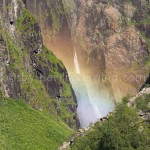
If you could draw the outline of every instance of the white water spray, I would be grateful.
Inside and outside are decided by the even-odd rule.
[[[78,60],[77,53],[75,51],[74,62],[76,70],[76,73],[79,74],[80,74],[80,70]]]
[[[74,90],[77,98],[78,104],[77,112],[81,127],[88,127],[91,122],[95,122],[102,117],[106,116],[108,113],[114,109],[114,102],[110,99],[108,91],[99,87],[99,83],[97,83],[91,80],[92,81],[85,81],[82,77],[84,76],[81,71],[79,65],[77,53],[75,51],[74,59],[75,73],[73,74],[69,74],[69,77]]]

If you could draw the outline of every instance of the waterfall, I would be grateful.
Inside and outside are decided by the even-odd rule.
[[[89,81],[86,81],[81,77],[86,76],[81,71],[79,66],[78,57],[76,52],[75,50],[74,59],[75,73],[69,73],[69,77],[74,90],[77,98],[78,105],[77,112],[81,127],[88,127],[91,122],[95,122],[96,121],[102,117],[106,116],[109,112],[113,110],[115,105],[114,104],[112,100],[110,99],[108,90],[102,89],[99,86],[100,83],[94,82],[93,80]]]
[[[77,75],[78,74],[80,74],[80,70],[78,60],[76,51],[74,57],[74,62]]]

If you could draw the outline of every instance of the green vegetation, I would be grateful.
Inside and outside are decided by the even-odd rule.
[[[44,58],[47,62],[48,64],[48,62],[52,65],[48,66],[50,67],[50,72],[49,76],[55,79],[58,79],[60,81],[64,88],[63,87],[62,95],[65,97],[70,97],[72,95],[71,86],[68,82],[67,84],[68,78],[66,75],[68,74],[66,74],[67,72],[62,62],[56,58],[54,54],[45,47],[44,47],[42,52],[43,53],[39,54],[39,60],[42,60]],[[41,64],[42,66],[44,65],[42,64]]]
[[[75,126],[73,120],[75,113],[68,110],[76,107],[72,97],[71,86],[69,82],[65,81],[64,73],[66,73],[63,63],[56,58],[53,53],[49,51],[46,47],[43,47],[40,54],[33,54],[33,50],[30,45],[23,49],[20,45],[24,46],[24,42],[29,41],[33,32],[36,37],[40,37],[38,28],[37,21],[26,9],[22,9],[23,14],[17,21],[17,30],[16,34],[20,33],[22,38],[19,43],[16,44],[6,31],[2,30],[2,35],[11,59],[10,63],[7,67],[7,71],[14,75],[18,75],[18,81],[24,81],[19,83],[21,91],[21,97],[29,103],[29,105],[24,102],[25,101],[6,98],[4,98],[0,90],[0,149],[4,150],[11,149],[16,150],[20,149],[39,150],[44,149],[56,150],[73,132],[62,122],[64,119],[67,124],[72,124],[72,128]],[[124,98],[122,103],[117,105],[116,110],[112,116],[110,116],[109,120],[101,123],[97,123],[86,133],[81,137],[77,137],[71,148],[73,150],[131,150],[135,149],[142,150],[150,150],[150,129],[137,114],[138,109],[146,113],[150,111],[150,95],[143,95],[137,99],[136,109],[127,107],[128,98]],[[53,91],[48,93],[45,85],[39,79],[35,78],[33,69],[30,64],[31,58],[31,50],[32,52],[32,56],[38,65],[39,66],[44,68],[48,72],[48,76],[56,79],[56,86],[61,84],[63,85],[62,94],[62,100],[56,100],[56,97],[50,95],[54,92]],[[49,8],[50,13],[45,15],[48,17],[50,15],[52,19],[52,27],[55,32],[58,32],[62,27],[64,16],[69,19],[70,10],[74,9],[74,4],[73,0],[68,1],[69,7],[63,2],[58,1],[54,2],[55,6],[54,8]],[[141,22],[132,22],[131,18],[128,23],[130,25],[150,24],[150,18],[148,14]],[[149,48],[150,50],[150,43],[149,38],[142,34]],[[87,48],[84,39],[82,39],[80,44],[84,49]],[[31,42],[33,48],[38,47],[37,41],[34,39],[35,41]],[[96,31],[95,36],[99,38],[100,33]],[[131,0],[123,0],[126,2],[131,2]],[[9,74],[5,74],[6,78]],[[46,3],[51,3],[47,0]],[[150,63],[148,60],[148,66]]]
[[[56,58],[52,52],[43,46],[40,54],[34,54],[33,51],[38,49],[39,47],[38,41],[40,41],[39,25],[34,17],[25,9],[19,9],[22,11],[22,15],[17,20],[17,29],[16,33],[21,40],[14,41],[13,37],[9,34],[7,30],[6,31],[3,24],[0,25],[4,28],[0,28],[0,32],[1,33],[7,48],[7,52],[9,53],[9,57],[11,60],[9,65],[7,65],[7,70],[8,72],[4,74],[6,80],[9,75],[12,75],[18,81],[17,85],[21,92],[21,99],[26,100],[26,102],[37,110],[42,110],[43,113],[48,114],[51,118],[59,120],[69,119],[72,124],[75,113],[76,112],[68,111],[68,105],[71,104],[74,108],[75,104],[72,95],[71,86],[69,82],[65,80],[64,73],[66,76],[67,72],[62,62]],[[41,80],[39,80],[36,75],[31,64],[31,60],[35,61],[38,67],[42,68],[45,76],[44,77],[45,80],[51,79],[56,80],[51,83],[55,85],[54,90],[52,89],[48,92],[49,87],[47,87],[47,81],[45,86]],[[62,97],[63,97],[60,102],[56,97],[59,92],[59,86],[63,84]],[[57,114],[57,109],[54,105],[54,101],[56,103],[61,114]],[[31,41],[31,36],[33,33],[35,37],[33,41]]]
[[[53,35],[59,32],[62,28],[64,22],[64,18],[65,20],[66,18],[69,23],[70,15],[71,11],[75,8],[75,5],[73,0],[70,0],[66,2],[63,0],[47,0],[45,1],[46,5],[46,8],[43,12],[42,7],[42,2],[38,2],[38,6],[36,7],[39,7],[38,20],[39,18],[41,23],[42,22],[45,20],[45,16],[51,18],[51,24],[50,22],[51,28],[51,34]],[[38,13],[35,11],[36,9],[35,7],[34,9],[34,13]],[[36,6],[36,4],[34,1],[34,6]]]
[[[28,10],[26,9],[22,9],[23,14],[22,17],[21,16],[18,20],[17,18],[17,29],[21,31],[22,31],[22,33],[26,31],[26,29],[27,29],[33,25],[33,24],[37,23],[36,18],[32,16]]]
[[[52,120],[49,116],[45,115],[41,112],[35,110],[21,100],[17,100],[5,98],[4,99],[0,99],[0,149],[5,150],[11,149],[12,150],[19,150],[23,149],[28,150],[44,150],[48,149],[51,150],[56,150],[72,133],[72,132],[64,123],[60,122],[56,122]]]
[[[116,110],[112,116],[110,116],[109,120],[102,123],[96,123],[94,127],[90,128],[92,129],[86,133],[81,137],[77,137],[76,141],[75,142],[71,148],[73,150],[85,150],[83,149],[90,150],[132,150],[136,149],[141,150],[149,150],[150,148],[150,130],[146,124],[138,117],[137,112],[136,110],[125,105],[126,101],[125,99],[125,102],[120,104],[116,107]]]
[[[149,94],[145,94],[143,95],[139,97],[138,97],[136,101],[137,101],[136,104],[137,109],[141,110],[146,113],[149,112],[150,112],[150,95]]]
[[[52,24],[53,30],[57,32],[60,28],[59,20],[57,16],[57,15],[53,9],[52,8],[50,13],[52,17]]]

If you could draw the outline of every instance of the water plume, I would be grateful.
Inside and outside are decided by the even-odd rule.
[[[77,54],[75,51],[74,61],[75,71],[75,73],[73,74],[69,74],[69,77],[74,90],[77,98],[78,104],[77,112],[80,123],[82,128],[87,127],[91,124],[89,123],[93,123],[95,122],[102,117],[106,116],[109,112],[113,110],[115,105],[113,101],[111,100],[109,92],[105,88],[103,89],[100,88],[99,83],[96,83],[93,81],[92,80],[88,81],[83,80],[82,75],[83,75],[80,70]]]
[[[80,70],[78,61],[77,54],[75,51],[74,62],[76,70],[76,73],[79,74],[80,74]]]

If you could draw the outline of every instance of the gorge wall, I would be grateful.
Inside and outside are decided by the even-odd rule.
[[[150,45],[150,0],[0,0],[0,148],[3,149],[36,149],[49,149],[53,150],[60,149],[100,149],[149,149],[150,137],[149,127],[150,119],[150,59],[149,55]],[[119,103],[113,112],[115,106],[122,98],[122,103]],[[137,93],[135,97],[131,98],[129,97]]]
[[[149,53],[148,49],[149,45],[147,39],[149,31],[149,25],[144,24],[142,23],[150,21],[146,14],[149,14],[149,1],[143,0],[124,1],[114,0],[54,0],[41,1],[35,0],[27,0],[26,2],[28,10],[31,12],[38,18],[41,28],[44,44],[53,51],[55,55],[63,61],[70,75],[70,79],[75,90],[79,104],[78,110],[79,116],[84,113],[84,117],[79,117],[80,121],[88,115],[91,115],[87,112],[94,112],[93,108],[98,116],[92,114],[91,117],[95,116],[95,120],[100,117],[106,114],[113,109],[116,101],[120,101],[123,96],[130,95],[134,95],[143,85],[149,73],[149,69],[145,65],[145,60]],[[75,68],[74,59],[77,55],[79,69]],[[88,107],[92,107],[88,111]],[[80,112],[80,110],[84,110],[84,112]],[[82,124],[86,124],[86,122]]]
[[[115,107],[115,103],[121,100],[122,96],[133,95],[144,85],[149,74],[149,69],[145,63],[149,54],[149,24],[149,1],[143,0],[124,1],[114,0],[102,1],[104,0],[40,0],[25,0],[21,1],[15,0],[6,0],[0,2],[1,12],[0,10],[1,22],[1,66],[1,91],[4,96],[23,99],[34,108],[51,114],[56,120],[60,119],[67,123],[70,127],[79,126],[76,110],[78,106],[77,112],[82,127],[89,125],[90,121],[95,121],[99,118],[104,116]],[[46,47],[52,50],[54,53],[62,62],[57,59]],[[27,11],[29,10],[35,17],[34,17]],[[68,75],[72,85],[69,84]],[[47,81],[52,76],[54,79]],[[71,113],[68,115],[68,109]],[[22,78],[24,82],[20,82]],[[75,92],[72,91],[72,86]],[[76,96],[78,101],[77,106]]]

